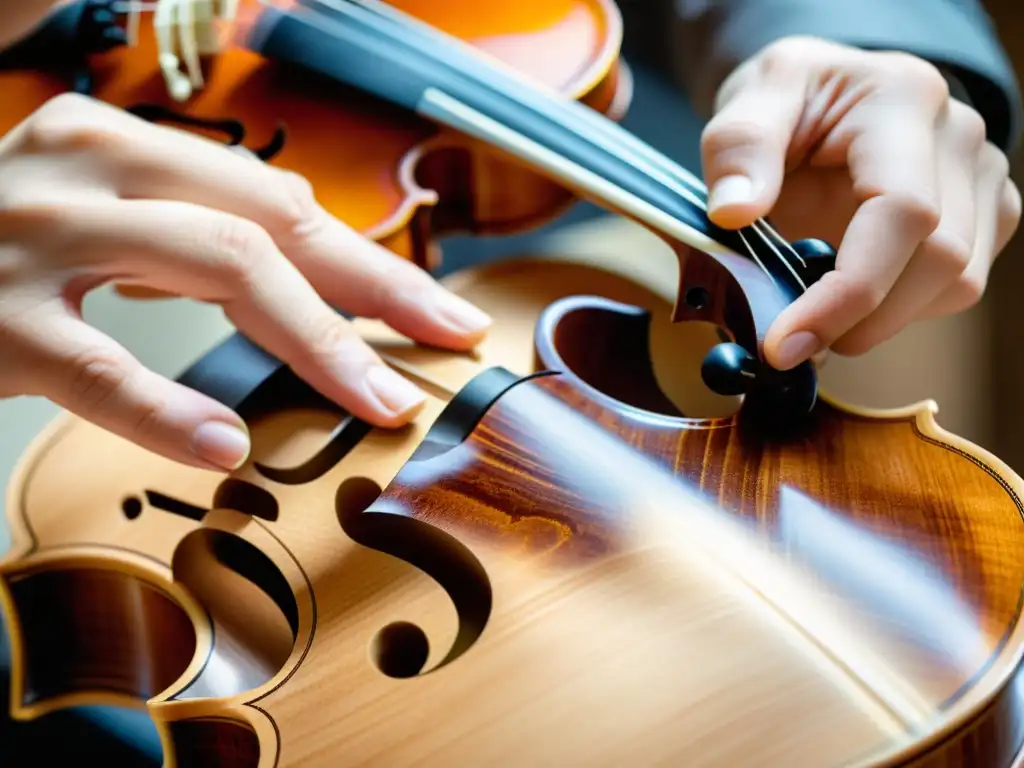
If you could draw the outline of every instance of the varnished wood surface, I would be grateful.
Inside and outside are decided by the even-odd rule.
[[[184,104],[167,93],[150,16],[145,15],[130,47],[116,47],[82,64],[91,77],[90,97],[173,126],[229,141],[215,125],[227,121],[245,134],[240,144],[269,164],[298,173],[312,185],[319,203],[332,215],[401,256],[427,268],[437,265],[436,237],[456,231],[486,234],[522,231],[552,219],[581,196],[637,220],[672,243],[680,300],[674,310],[674,319],[712,323],[725,327],[738,343],[754,354],[790,298],[779,290],[779,274],[772,274],[742,246],[739,254],[709,238],[702,225],[652,214],[651,205],[632,193],[619,196],[588,180],[587,169],[572,163],[552,168],[532,147],[510,147],[478,118],[469,118],[468,135],[324,77],[262,57],[242,44],[266,6],[256,0],[240,0],[236,24],[221,50],[207,58],[203,84]],[[537,97],[575,100],[614,121],[622,117],[632,97],[629,70],[619,58],[623,21],[613,0],[537,0],[496,9],[473,2],[438,3],[401,0],[387,4],[480,50],[538,86]],[[70,89],[57,73],[13,70],[0,73],[0,89],[7,99],[0,109],[0,131],[10,131],[53,97]],[[125,138],[115,129],[86,130],[72,139],[80,143],[117,143]],[[163,294],[144,286],[121,286],[120,291],[138,298]],[[638,174],[645,174],[642,150],[636,152]],[[670,176],[681,169],[661,169]]]
[[[76,419],[64,418],[36,442],[10,490],[8,508],[16,545],[0,569],[15,666],[12,711],[22,719],[78,701],[146,703],[178,765],[242,766],[631,764],[1007,766],[1024,736],[1011,682],[1021,685],[1019,612],[1024,573],[1023,483],[994,457],[937,428],[927,403],[889,414],[865,413],[826,401],[802,432],[766,437],[724,406],[718,418],[688,420],[700,352],[686,328],[663,322],[673,309],[636,283],[580,265],[515,263],[461,274],[451,284],[494,314],[497,331],[473,357],[417,348],[372,322],[360,324],[368,338],[434,395],[424,413],[404,431],[371,431],[343,460],[310,483],[270,481],[257,467],[295,468],[317,453],[341,416],[312,405],[251,417],[255,446],[249,463],[230,477],[174,465]],[[505,390],[463,442],[445,448],[430,431],[454,395],[483,370],[496,363],[519,375],[555,368]],[[638,318],[591,299],[541,312],[571,294],[648,307],[654,318],[649,341]],[[631,376],[600,376],[619,360],[630,360]],[[573,356],[582,336],[601,355]],[[650,372],[636,348],[652,350]],[[617,393],[616,404],[592,386]]]
[[[145,13],[134,46],[116,48],[87,62],[95,82],[90,96],[121,108],[154,107],[194,120],[237,121],[244,130],[243,148],[253,151],[278,145],[268,163],[300,174],[315,187],[317,200],[334,216],[401,255],[423,265],[429,263],[431,238],[453,229],[480,233],[513,231],[553,218],[573,201],[572,192],[480,142],[450,132],[414,114],[304,72],[297,75],[243,48],[232,46],[207,63],[203,85],[185,105],[170,99],[160,70],[151,14]],[[481,12],[478,4],[457,0],[438,3],[421,0],[389,0],[388,4],[470,44],[546,87],[617,119],[622,116],[631,96],[629,78],[619,67],[621,20],[612,0],[546,0],[542,2],[499,4]],[[59,72],[0,71],[0,135],[6,133],[53,97],[70,89]],[[161,122],[226,142],[222,132],[165,117]],[[239,18],[244,20],[264,9],[259,0],[239,0]],[[124,292],[142,296],[152,292],[128,286]]]

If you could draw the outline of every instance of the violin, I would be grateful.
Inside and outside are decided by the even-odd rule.
[[[718,229],[706,215],[706,188],[696,177],[615,124],[629,101],[629,71],[617,56],[623,26],[613,0],[559,0],[539,8],[476,9],[468,2],[345,0],[159,0],[149,16],[130,0],[87,0],[68,6],[57,19],[0,58],[9,106],[0,117],[5,131],[53,97],[70,89],[118,106],[144,118],[223,137],[265,160],[302,174],[311,182],[322,205],[340,220],[425,268],[437,267],[437,238],[457,231],[491,235],[521,230],[549,221],[580,197],[625,215],[662,236],[678,249],[680,289],[674,319],[716,324],[732,338],[710,351],[703,370],[708,387],[720,394],[794,400],[782,408],[810,409],[817,395],[817,378],[810,362],[783,373],[764,365],[761,344],[774,317],[835,263],[835,251],[817,239],[788,243],[763,219],[740,232]],[[202,53],[211,52],[207,74],[199,64]],[[124,287],[122,293],[149,295],[153,292]]]
[[[331,213],[428,269],[441,233],[462,229],[484,235],[536,225],[579,197],[592,200],[661,236],[679,259],[671,301],[611,268],[519,261],[466,269],[445,282],[495,317],[494,333],[472,354],[422,348],[372,320],[354,321],[384,359],[429,392],[428,406],[409,426],[395,430],[373,429],[321,397],[248,339],[236,334],[195,363],[178,380],[236,409],[249,425],[254,447],[246,465],[227,476],[177,464],[66,413],[28,449],[8,490],[7,513],[15,546],[0,563],[0,599],[12,637],[12,715],[23,720],[82,702],[145,706],[160,731],[166,765],[235,766],[610,763],[712,765],[1011,766],[1024,747],[1024,528],[1024,481],[996,457],[937,426],[932,402],[884,412],[854,408],[818,392],[813,364],[782,373],[765,365],[760,344],[773,318],[834,264],[834,251],[816,240],[788,243],[765,221],[728,233],[710,224],[701,182],[615,124],[628,99],[628,70],[617,54],[622,25],[614,4],[601,0],[506,4],[351,1],[159,3],[151,15],[124,1],[78,3],[7,55],[0,81],[11,126],[60,90],[77,90],[152,119],[266,144],[252,154],[305,174]],[[662,334],[684,321],[712,322],[728,336],[701,363],[704,384],[743,402],[727,417],[689,418],[680,407],[680,356]],[[57,78],[39,47],[67,54]]]

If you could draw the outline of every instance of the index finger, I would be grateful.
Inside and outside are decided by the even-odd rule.
[[[897,107],[884,113],[879,110],[848,143],[847,162],[857,198],[863,201],[852,218],[837,252],[836,269],[827,274],[777,317],[765,340],[765,354],[773,366],[784,370],[792,367],[834,343],[879,306],[920,245],[939,224],[937,176],[932,120],[924,113]]]
[[[321,296],[333,305],[363,316],[379,317],[398,331],[424,343],[457,349],[469,349],[481,340],[491,320],[481,311],[447,290],[418,267],[359,234],[321,208],[308,181],[297,175],[278,169],[198,135],[178,129],[156,125],[102,103],[82,98],[73,123],[78,142],[94,140],[102,146],[111,166],[116,192],[124,198],[175,200],[217,210],[255,222],[272,237],[281,251],[299,268]]]

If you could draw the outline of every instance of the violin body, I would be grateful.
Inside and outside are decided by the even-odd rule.
[[[170,462],[74,416],[64,415],[30,446],[8,490],[7,513],[15,545],[0,563],[0,597],[12,638],[12,714],[21,720],[85,702],[145,707],[159,727],[167,766],[241,766],[626,764],[1008,767],[1024,745],[1024,506],[1024,481],[995,457],[938,427],[930,402],[891,412],[869,412],[812,395],[805,412],[765,413],[769,401],[749,395],[727,416],[693,419],[683,404],[701,384],[677,332],[682,318],[722,325],[754,359],[766,327],[793,297],[778,286],[808,280],[810,249],[792,249],[805,272],[757,258],[784,247],[758,225],[765,250],[738,255],[738,236],[694,234],[688,246],[708,245],[652,292],[617,268],[520,261],[463,271],[446,282],[495,318],[493,333],[473,354],[421,348],[371,320],[355,322],[386,361],[430,393],[429,404],[406,429],[374,430],[329,403],[240,336],[213,350],[180,380],[236,408],[249,425],[254,447],[246,465],[227,476]],[[630,162],[663,179],[648,197],[601,186],[567,165],[522,162],[485,141],[236,49],[217,57],[187,104],[170,98],[143,29],[136,44],[91,57],[89,93],[154,120],[173,105],[178,125],[230,134],[240,122],[256,157],[306,174],[328,211],[427,268],[435,235],[445,231],[501,232],[534,225],[584,193],[596,195],[665,235],[690,232],[676,222],[701,207],[651,210],[667,188],[690,200],[684,176],[634,147]],[[628,77],[618,59],[618,15],[604,0],[506,4],[393,2],[544,82],[553,92],[615,118],[628,102]],[[61,89],[65,81],[25,69],[0,72],[7,129]],[[450,103],[429,92],[424,111]],[[634,181],[610,164],[608,178]]]
[[[1020,706],[1024,555],[1023,482],[994,457],[939,429],[930,404],[873,414],[821,399],[808,423],[787,437],[766,436],[742,407],[728,418],[688,419],[675,412],[671,357],[652,360],[650,329],[672,313],[664,300],[612,272],[576,265],[547,265],[548,288],[531,296],[530,265],[510,262],[457,275],[452,285],[493,313],[502,332],[474,355],[419,348],[375,323],[357,321],[373,345],[435,393],[428,408],[406,430],[362,430],[283,371],[257,386],[239,409],[251,427],[255,449],[248,463],[229,477],[176,464],[66,415],[28,451],[7,498],[15,546],[0,570],[14,658],[13,711],[22,718],[83,701],[145,705],[161,731],[168,765],[580,764],[1009,766],[1024,737]]]
[[[576,199],[573,192],[480,142],[344,86],[288,68],[245,48],[231,45],[204,64],[204,84],[184,103],[173,98],[161,72],[154,25],[143,21],[132,44],[119,46],[46,74],[32,68],[0,71],[4,104],[0,111],[0,132],[6,133],[25,117],[84,78],[73,66],[88,66],[87,86],[80,88],[90,96],[158,123],[179,127],[249,150],[267,163],[299,173],[313,184],[319,202],[334,216],[402,256],[430,269],[438,265],[434,239],[455,230],[492,235],[529,228],[555,217]],[[489,5],[484,13],[468,1],[400,0],[389,4],[461,39],[570,99],[575,99],[613,118],[622,117],[630,99],[630,79],[618,57],[622,23],[612,0],[546,0],[542,3]],[[124,289],[139,297],[147,292]]]
[[[420,0],[159,0],[158,7],[192,8],[193,22],[141,20],[127,34],[112,21],[122,0],[76,0],[53,35],[45,30],[0,57],[1,130],[8,131],[54,96],[73,90],[151,120],[208,135],[307,178],[323,208],[358,231],[426,269],[439,267],[438,237],[455,232],[491,235],[523,231],[547,222],[582,198],[635,220],[662,238],[675,251],[678,292],[672,320],[716,324],[742,349],[722,351],[712,367],[732,367],[725,375],[708,377],[716,393],[791,398],[797,409],[811,407],[816,396],[816,376],[809,362],[781,375],[768,370],[751,377],[749,367],[764,368],[761,346],[772,321],[805,288],[834,264],[835,251],[815,240],[788,243],[764,221],[741,233],[717,229],[706,216],[706,190],[698,179],[616,125],[631,99],[631,77],[619,54],[623,21],[613,0],[563,0],[501,5]],[[164,60],[192,47],[197,59],[191,80]],[[199,10],[229,7],[234,13],[219,32],[212,16],[200,24]],[[163,293],[146,288],[119,286],[121,293],[142,298]]]

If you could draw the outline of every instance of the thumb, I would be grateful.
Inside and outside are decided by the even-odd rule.
[[[751,225],[756,219],[766,216],[774,205],[781,190],[790,143],[805,108],[806,76],[791,70],[783,74],[775,69],[755,66],[748,67],[740,82],[727,80],[720,95],[718,112],[709,122],[702,135],[701,149],[704,177],[709,190],[709,216],[714,224],[727,229],[736,229]]]

